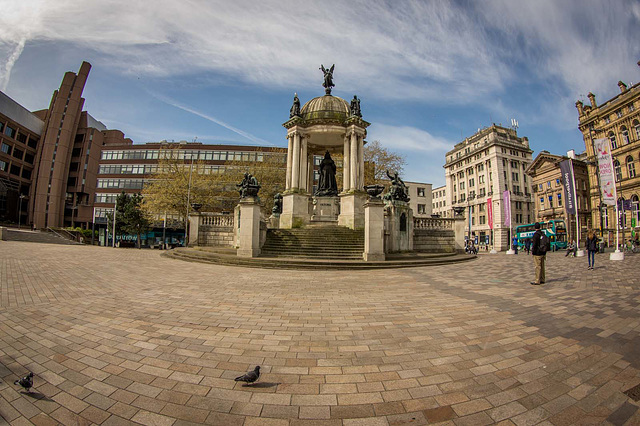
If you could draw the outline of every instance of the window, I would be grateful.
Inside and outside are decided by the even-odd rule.
[[[556,186],[560,186],[561,185],[561,181],[558,177],[556,180]]]
[[[30,137],[28,140],[27,145],[32,148],[37,148],[37,139]]]
[[[75,162],[71,162],[73,163],[70,163],[70,167],[69,170],[72,171],[78,171],[79,169],[79,163]]]
[[[17,158],[18,159],[22,160],[24,152],[24,151],[21,150],[17,148],[14,148],[13,157]]]
[[[622,175],[620,162],[618,160],[614,160],[614,162],[613,162],[616,178],[616,182],[620,182],[622,179]]]
[[[610,132],[609,135],[609,137],[611,144],[612,149],[617,149],[617,141],[615,136],[613,132]]]
[[[631,199],[632,203],[632,216],[635,220],[635,224],[637,227],[640,223],[640,204],[639,199],[637,195],[632,195]]]
[[[539,191],[542,191],[543,189],[543,185],[541,184],[538,185]]]
[[[418,214],[426,214],[426,205],[424,204],[419,204],[417,205],[418,209]]]
[[[622,110],[618,110],[617,112],[616,110],[616,114],[617,118],[621,118],[623,114],[622,115]]]
[[[552,208],[553,206],[553,196],[551,195],[548,196],[549,204],[549,208]]]
[[[545,209],[544,202],[544,197],[541,197],[540,200],[540,210],[544,210]]]
[[[480,175],[479,178],[479,184],[484,184],[485,182],[484,175]]]
[[[628,177],[631,178],[635,177],[636,175],[635,167],[632,156],[627,156],[626,161],[628,173]]]
[[[7,125],[4,130],[4,134],[12,138],[14,138],[16,134],[16,130],[11,127]]]
[[[20,176],[20,168],[18,165],[13,164],[10,168],[10,173],[17,176]]]
[[[22,172],[22,177],[25,179],[30,179],[31,177],[32,172],[31,170],[23,169]]]
[[[640,123],[636,120],[635,119],[633,124],[635,129],[636,136],[636,140],[640,140]]]
[[[621,130],[622,140],[624,144],[629,144],[630,142],[629,133],[626,127],[622,125]]]
[[[486,224],[486,216],[479,216],[479,224],[482,225]]]
[[[1,151],[9,155],[11,154],[12,148],[11,146],[3,142],[1,146]]]
[[[5,162],[1,160],[0,161],[0,171],[6,171],[7,169],[8,164]]]
[[[24,144],[26,144],[27,139],[27,135],[23,133],[18,133],[16,140]]]
[[[551,188],[551,181],[548,181],[547,184],[547,188]]]
[[[30,164],[33,164],[34,162],[34,158],[33,154],[31,154],[27,152],[24,157],[24,161]]]
[[[603,220],[604,227],[607,228],[609,227],[608,214],[608,210],[609,209],[605,208],[601,211],[602,218]]]
[[[512,172],[512,177],[513,181],[517,181],[519,180],[519,176],[518,173]]]
[[[417,188],[417,195],[420,197],[424,197],[425,195],[425,188],[419,188],[421,187]]]
[[[470,188],[475,186],[474,184],[474,180],[472,177],[469,181],[469,186]]]
[[[562,205],[562,195],[563,194],[559,193],[557,195],[557,204],[560,208]]]
[[[79,157],[81,154],[82,148],[73,148],[72,153],[72,157]]]

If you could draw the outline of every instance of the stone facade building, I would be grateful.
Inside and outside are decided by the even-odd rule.
[[[586,239],[587,232],[592,226],[589,204],[589,182],[587,165],[583,160],[587,154],[576,155],[571,151],[565,156],[555,155],[542,150],[524,172],[531,177],[535,216],[533,221],[544,222],[554,219],[564,219],[567,229],[568,241],[575,240],[576,231],[575,216],[566,214],[566,203],[560,166],[560,162],[571,158],[573,163],[576,188],[577,204],[579,214],[580,236],[579,240],[582,244]]]
[[[407,182],[404,183],[408,186],[408,195],[410,198],[409,204],[413,211],[413,217],[431,217],[432,211],[432,203],[431,199],[432,193],[432,185],[427,183],[413,182]]]
[[[521,224],[530,223],[534,217],[531,193],[531,179],[526,176],[525,171],[532,160],[532,151],[529,147],[529,140],[525,137],[519,137],[516,130],[494,124],[487,128],[481,129],[474,135],[455,145],[454,149],[446,153],[445,169],[447,204],[452,208],[458,208],[464,212],[467,219],[467,238],[477,239],[480,245],[492,244],[497,251],[509,249],[511,230]],[[507,189],[510,193],[511,213],[511,228],[505,224],[504,193]],[[489,199],[493,214],[493,234],[489,225]]]
[[[439,187],[432,189],[432,214],[441,217],[451,217],[451,207],[447,203],[447,198],[446,185],[444,185]]]
[[[601,204],[600,188],[596,155],[595,157],[593,139],[608,138],[611,144],[618,199],[631,201],[631,209],[621,212],[620,223],[622,232],[630,233],[635,222],[635,229],[640,231],[640,210],[639,206],[640,188],[640,121],[640,82],[629,87],[619,80],[618,85],[621,93],[599,105],[594,94],[589,93],[590,105],[585,105],[580,101],[576,102],[579,120],[579,129],[583,135],[587,156],[590,183],[590,214],[593,227],[600,230],[606,242],[610,245],[614,244],[616,227],[615,206],[605,206]]]

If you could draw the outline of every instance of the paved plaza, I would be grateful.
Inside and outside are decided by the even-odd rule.
[[[176,425],[199,423],[223,425],[368,425],[424,424],[479,425],[499,423],[507,425],[640,424],[640,404],[622,393],[640,383],[640,256],[629,256],[622,262],[610,262],[607,255],[597,255],[595,271],[587,271],[587,258],[566,258],[560,252],[548,255],[547,285],[531,286],[533,263],[529,256],[481,255],[475,261],[447,266],[371,271],[309,271],[269,270],[190,263],[162,257],[158,251],[12,242],[0,242],[0,416],[11,425],[88,424],[118,425],[123,424]],[[260,364],[263,374],[258,384],[244,385],[232,379]],[[32,394],[22,391],[12,382],[30,370],[35,374]]]

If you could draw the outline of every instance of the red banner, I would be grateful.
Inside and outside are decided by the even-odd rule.
[[[493,229],[493,213],[492,202],[492,198],[488,198],[487,200],[488,220],[489,228],[492,229]]]

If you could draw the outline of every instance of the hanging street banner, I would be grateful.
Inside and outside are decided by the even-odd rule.
[[[488,220],[488,224],[490,229],[493,229],[493,213],[492,202],[492,198],[488,198],[487,200]]]
[[[567,214],[576,214],[576,207],[574,197],[574,183],[573,168],[570,160],[565,160],[560,162],[560,166],[562,178],[562,182],[564,187],[564,191],[565,205]]]
[[[617,192],[616,190],[610,143],[609,139],[604,138],[594,140],[594,147],[598,162],[602,200],[603,204],[614,206],[616,205]]]
[[[508,190],[503,192],[503,200],[504,208],[505,220],[504,225],[510,228],[511,226],[511,212],[510,191]]]

